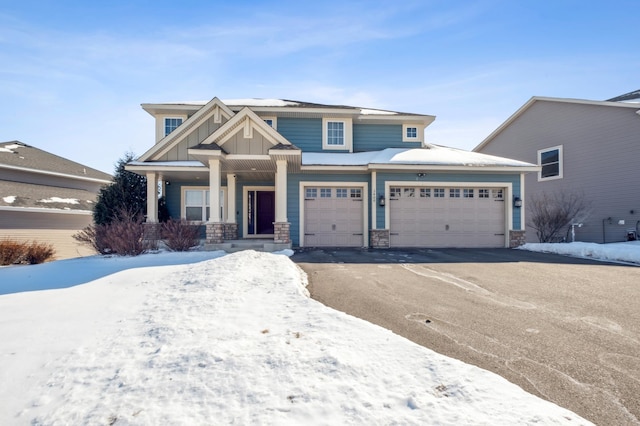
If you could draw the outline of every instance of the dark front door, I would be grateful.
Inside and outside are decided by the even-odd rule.
[[[275,219],[275,191],[265,191],[253,190],[248,192],[248,234],[253,235],[274,234],[274,227],[273,223]]]

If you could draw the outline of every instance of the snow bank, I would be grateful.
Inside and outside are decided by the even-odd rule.
[[[85,285],[56,290],[0,295],[0,335],[3,363],[0,391],[0,424],[431,424],[546,424],[590,424],[569,411],[531,395],[497,375],[425,349],[385,329],[326,307],[306,296],[306,276],[287,256],[245,251],[198,263],[124,270]],[[71,279],[83,265],[79,262],[57,272]],[[10,268],[26,273],[27,268]]]
[[[581,242],[565,243],[529,243],[519,247],[519,249],[538,252],[545,252],[604,261],[624,262],[631,263],[640,264],[640,241],[632,241],[628,242],[607,244],[601,244]]]

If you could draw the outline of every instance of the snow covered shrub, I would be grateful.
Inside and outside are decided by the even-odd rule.
[[[0,242],[0,265],[8,265],[17,264],[21,262],[26,252],[27,247],[26,243],[10,239],[5,239]]]
[[[41,243],[34,241],[29,245],[27,247],[26,252],[23,258],[23,263],[34,264],[38,264],[43,263],[49,260],[52,260],[55,254],[55,250],[52,244],[46,243]]]
[[[170,219],[162,224],[161,236],[166,245],[173,251],[187,251],[191,248],[199,245],[199,229],[197,225],[189,224],[186,220],[182,219],[178,220],[174,219]]]

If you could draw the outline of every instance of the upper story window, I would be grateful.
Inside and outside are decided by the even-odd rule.
[[[352,147],[352,119],[337,119],[325,118],[323,121],[323,149],[330,150],[346,150],[351,151]]]
[[[403,142],[422,142],[422,134],[424,130],[424,126],[420,126],[411,124],[403,124],[403,133],[402,138]]]
[[[264,122],[274,129],[277,129],[277,117],[263,117]]]
[[[542,166],[538,174],[538,181],[545,180],[559,179],[563,177],[563,154],[562,146],[557,146],[538,151],[538,165]]]
[[[183,120],[182,118],[170,117],[166,117],[164,120],[164,136],[166,136],[182,124]]]

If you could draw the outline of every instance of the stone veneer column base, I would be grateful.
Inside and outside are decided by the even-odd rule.
[[[385,229],[370,229],[370,248],[390,248],[390,231]]]
[[[145,222],[144,225],[143,234],[145,240],[161,240],[161,224],[157,222]]]
[[[510,230],[509,233],[509,247],[511,248],[515,248],[524,245],[526,242],[526,231],[522,230]]]
[[[210,244],[221,244],[224,240],[224,223],[206,223],[206,242]]]
[[[274,222],[274,243],[279,244],[287,244],[291,243],[290,232],[290,223],[286,222]]]
[[[225,241],[230,240],[234,240],[238,239],[238,224],[236,223],[225,223],[224,226],[224,230],[223,237]]]

